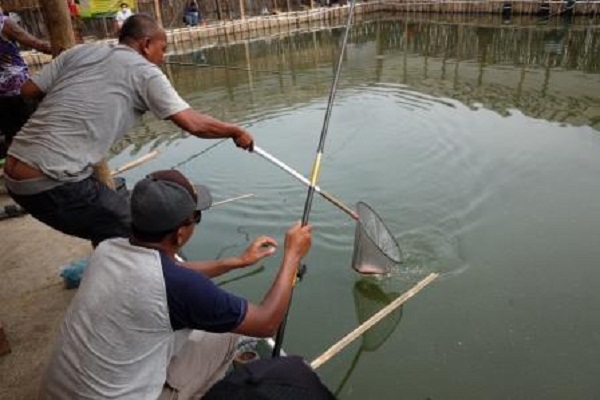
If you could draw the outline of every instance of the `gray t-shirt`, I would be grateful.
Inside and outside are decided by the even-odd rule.
[[[158,118],[163,119],[189,108],[188,104],[179,96],[161,70],[128,46],[107,44],[83,44],[66,51],[30,79],[46,94],[39,107],[15,138],[9,150],[9,154],[28,164],[40,169],[47,177],[59,182],[76,182],[86,178],[92,174],[94,165],[106,156],[111,146],[136,124],[146,111],[151,110]]]

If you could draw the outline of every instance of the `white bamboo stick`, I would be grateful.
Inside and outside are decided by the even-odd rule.
[[[158,155],[160,153],[156,150],[153,151],[142,156],[137,159],[130,162],[122,166],[111,172],[112,177],[113,176],[138,166],[152,159]]]
[[[256,195],[252,193],[248,193],[250,194],[247,194],[219,201],[213,203],[211,206],[212,207],[220,205],[239,200],[255,196]]]
[[[393,311],[420,291],[427,285],[437,278],[440,275],[436,273],[432,273],[419,282],[409,290],[397,298],[374,315],[327,350],[314,360],[310,364],[313,369],[316,369],[329,360],[365,332]]]

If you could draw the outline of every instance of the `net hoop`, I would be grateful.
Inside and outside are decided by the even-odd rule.
[[[356,210],[360,218],[358,224],[357,229],[360,229],[370,244],[379,250],[380,255],[382,255],[389,261],[394,264],[402,263],[403,259],[403,255],[398,242],[392,234],[379,215],[367,204],[363,202],[358,202],[356,205]],[[382,249],[378,242],[377,238],[373,237],[371,230],[366,228],[365,224],[362,223],[363,220],[374,220],[378,226],[378,230],[387,236],[387,239],[391,244],[394,250],[397,251],[398,256],[397,258]],[[369,214],[367,219],[366,216],[367,212]],[[357,245],[355,242],[355,249]]]

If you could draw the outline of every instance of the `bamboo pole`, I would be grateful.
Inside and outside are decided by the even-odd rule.
[[[248,193],[250,194],[241,195],[236,197],[230,198],[212,203],[211,207],[217,206],[221,205],[240,200],[248,198],[253,197],[256,195],[252,193]]]
[[[142,164],[147,162],[152,159],[156,157],[159,153],[157,150],[155,150],[142,156],[137,159],[130,162],[116,169],[111,172],[111,175],[115,175],[136,167]]]
[[[220,0],[215,0],[215,3],[217,15],[217,18],[220,22],[222,19],[222,12],[221,5],[219,1]]]
[[[432,273],[419,282],[409,290],[397,298],[366,321],[335,344],[314,360],[312,361],[310,365],[312,369],[317,369],[365,332],[376,324],[401,305],[411,298],[440,275],[436,273]]]
[[[154,7],[157,21],[160,26],[163,27],[163,23],[161,9],[159,0],[154,0]]]
[[[240,14],[241,21],[242,19],[243,21],[246,17],[245,16],[245,4],[244,0],[239,0]]]

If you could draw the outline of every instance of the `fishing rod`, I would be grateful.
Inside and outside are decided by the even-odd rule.
[[[336,93],[345,51],[353,18],[356,1],[351,1],[350,8],[346,24],[344,36],[339,55],[336,70],[330,91],[325,115],[321,132],[316,156],[313,165],[309,187],[305,203],[301,225],[305,226],[308,224],[310,213],[320,171],[321,161],[326,137],[328,130],[334,100]],[[273,357],[278,357],[280,353],[292,300],[294,288],[298,279],[301,278],[306,267],[302,265],[297,273],[292,286],[292,292],[284,318],[278,330],[275,341],[272,354]]]

